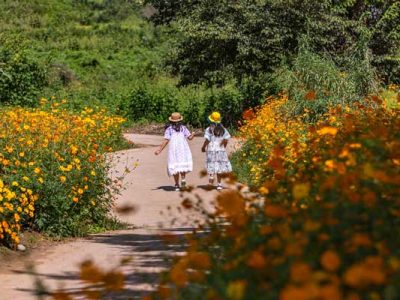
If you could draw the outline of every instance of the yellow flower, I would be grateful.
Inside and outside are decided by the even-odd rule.
[[[329,160],[325,161],[325,166],[330,170],[334,169],[336,165],[336,163],[332,160]]]
[[[18,222],[20,221],[20,216],[19,215],[15,213],[14,216],[15,221]]]
[[[63,176],[63,175],[59,177],[61,182],[64,183],[66,180],[66,176]]]
[[[310,184],[308,183],[302,183],[298,184],[295,184],[292,190],[292,193],[295,200],[299,200],[308,197],[310,190]]]
[[[37,167],[34,169],[34,173],[37,174],[41,173],[41,169],[38,167]]]
[[[243,299],[246,287],[246,281],[242,280],[236,280],[238,281],[234,281],[230,282],[227,288],[227,293],[228,299],[237,300],[239,300]]]
[[[70,148],[71,154],[76,155],[78,151],[78,147],[74,146],[76,145],[71,145]]]

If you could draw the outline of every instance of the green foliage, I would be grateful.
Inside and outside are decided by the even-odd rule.
[[[141,85],[132,90],[130,101],[128,108],[129,113],[129,117],[135,120],[147,120],[159,122],[165,122],[171,113],[178,110],[178,101],[175,88],[170,85],[161,86]]]
[[[116,112],[120,102],[125,100],[132,89],[132,82],[148,80],[163,72],[161,60],[169,48],[169,44],[174,38],[170,35],[166,35],[168,30],[163,27],[156,28],[142,18],[138,1],[101,0],[97,1],[85,0],[63,1],[54,0],[32,1],[27,0],[17,1],[7,1],[0,2],[0,10],[2,14],[0,21],[0,43],[12,49],[23,49],[29,59],[33,57],[41,65],[46,65],[49,79],[49,87],[38,86],[41,96],[48,97],[55,95],[58,99],[67,98],[77,111],[85,105],[105,105]],[[37,99],[36,94],[29,94],[29,100],[34,103]]]
[[[300,37],[307,35],[312,37],[312,50],[319,54],[327,52],[333,56],[344,57],[349,49],[363,36],[369,36],[368,47],[373,52],[372,61],[386,80],[398,80],[398,49],[400,44],[399,5],[399,1],[314,1],[310,0],[300,1],[267,0],[263,1],[200,1],[183,0],[175,2],[163,0],[148,0],[159,11],[152,18],[157,23],[171,23],[181,36],[175,48],[174,54],[171,58],[171,64],[180,77],[183,84],[197,82],[218,83],[234,77],[240,82],[246,76],[257,78],[281,65],[282,59],[292,60],[297,53]]]
[[[46,74],[44,68],[35,61],[30,59],[22,52],[13,52],[0,48],[0,104],[32,106],[36,104],[36,99],[39,93],[46,84]]]
[[[286,65],[274,74],[273,87],[277,92],[283,90],[288,93],[289,101],[286,107],[290,115],[298,115],[304,113],[305,109],[309,111],[311,116],[319,116],[326,112],[329,108],[338,105],[346,106],[357,100],[361,99],[366,95],[377,91],[375,70],[371,65],[368,52],[362,58],[355,55],[350,56],[346,67],[340,68],[330,57],[323,57],[302,47],[291,68]]]
[[[217,87],[208,88],[200,85],[192,85],[179,88],[175,86],[175,81],[162,81],[152,84],[148,83],[137,85],[132,91],[128,101],[123,103],[119,109],[126,112],[126,117],[133,120],[140,121],[145,121],[166,122],[171,113],[175,111],[181,112],[184,116],[186,122],[191,125],[197,127],[205,127],[207,124],[207,116],[213,111],[220,111],[223,115],[225,126],[234,127],[238,126],[236,121],[240,119],[243,109],[243,97],[239,89],[232,85],[228,85],[219,88]]]

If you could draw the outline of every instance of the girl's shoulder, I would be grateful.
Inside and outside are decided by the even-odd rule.
[[[168,132],[172,130],[172,126],[170,125],[166,125],[168,126],[165,126],[164,132]]]

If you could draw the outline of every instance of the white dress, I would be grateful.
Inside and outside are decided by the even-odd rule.
[[[169,176],[184,172],[191,172],[193,169],[193,163],[191,151],[188,143],[187,139],[190,135],[189,130],[183,124],[178,132],[170,126],[165,130],[164,138],[169,140],[168,159],[168,163],[167,170]]]
[[[227,154],[225,146],[220,144],[225,140],[229,140],[231,137],[228,131],[225,129],[224,135],[220,137],[215,136],[212,131],[212,130],[209,126],[205,132],[205,139],[209,141],[207,148],[206,155],[206,167],[208,174],[224,174],[232,172],[232,167]]]

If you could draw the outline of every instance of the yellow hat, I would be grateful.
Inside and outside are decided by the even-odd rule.
[[[214,123],[221,123],[221,114],[218,112],[212,112],[211,115],[210,114],[208,118],[209,120],[210,121]]]

